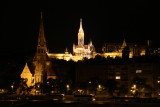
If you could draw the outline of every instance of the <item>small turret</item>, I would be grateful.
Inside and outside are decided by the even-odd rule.
[[[92,46],[93,45],[91,40],[90,42],[90,46]]]
[[[82,25],[82,17],[80,20],[80,26],[79,30],[83,30]]]
[[[125,39],[124,40],[122,45],[122,49],[126,47],[127,45]]]
[[[69,53],[67,48],[66,47],[65,54],[68,54]]]
[[[78,44],[79,46],[83,46],[84,44],[84,32],[82,26],[82,19],[80,19],[80,26],[78,34]]]
[[[44,28],[43,21],[42,11],[41,13],[40,27],[38,40],[37,52],[40,53],[46,53],[47,51],[46,40],[44,34],[45,36],[44,32]]]

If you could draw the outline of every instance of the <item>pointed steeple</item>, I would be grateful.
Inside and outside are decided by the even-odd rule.
[[[26,79],[27,79],[27,85],[28,87],[32,86],[32,74],[29,68],[27,62],[21,74],[21,78]]]
[[[90,40],[90,46],[92,46],[92,40]]]
[[[41,11],[40,27],[39,32],[38,42],[37,51],[39,52],[41,52],[46,53],[47,51],[46,41],[44,31],[43,19],[43,15]],[[39,50],[40,50],[41,51],[39,51]]]
[[[29,68],[27,63],[26,63],[24,68],[22,72],[26,75],[24,76],[28,76],[25,74],[29,73],[28,74],[32,76],[32,75]],[[23,75],[22,73],[21,76]]]
[[[65,54],[68,54],[69,53],[67,48],[66,47]]]
[[[68,49],[66,48],[65,52],[68,52]]]
[[[122,45],[122,49],[123,48],[127,46],[125,39],[124,40]]]
[[[79,46],[83,46],[84,44],[84,32],[82,26],[82,17],[80,20],[80,26],[78,34],[78,44]]]
[[[80,26],[79,30],[83,30],[82,25],[82,17],[80,20]]]

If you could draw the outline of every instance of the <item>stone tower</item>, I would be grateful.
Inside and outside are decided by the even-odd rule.
[[[42,14],[41,12],[41,16],[40,27],[38,40],[37,51],[34,57],[33,62],[35,67],[35,71],[34,69],[35,73],[34,75],[35,81],[35,83],[44,83],[47,79],[47,63],[49,60],[48,56],[47,55],[47,49],[46,42],[44,34],[43,18]]]
[[[78,44],[79,46],[83,46],[84,44],[84,32],[82,26],[82,19],[80,19],[80,26],[78,34]]]
[[[127,46],[125,39],[124,40],[121,48],[123,49],[124,48]]]

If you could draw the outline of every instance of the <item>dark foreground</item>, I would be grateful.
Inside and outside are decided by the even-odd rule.
[[[0,107],[39,107],[37,106],[42,107],[160,107],[160,102],[153,103],[149,102],[142,102],[144,103],[140,102],[109,102],[101,101],[97,101],[91,102],[93,101],[81,102],[65,101],[49,101],[37,100],[27,101],[11,100],[5,101],[1,100],[0,103]]]

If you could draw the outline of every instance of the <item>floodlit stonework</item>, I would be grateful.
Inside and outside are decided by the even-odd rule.
[[[72,54],[68,52],[68,50],[65,51],[65,53],[47,53],[50,58],[62,59],[67,61],[72,60],[76,62],[80,60],[83,60],[85,58],[89,58],[87,59],[93,58],[97,55],[98,55],[102,56],[106,58],[108,57],[115,58],[117,57],[122,58],[122,52],[125,47],[128,46],[128,45],[125,40],[125,38],[123,42],[124,43],[119,44],[121,43],[115,44],[109,44],[112,45],[112,51],[108,51],[107,49],[108,47],[103,46],[102,49],[103,53],[96,53],[94,45],[93,45],[91,40],[90,43],[86,44],[84,44],[84,41],[85,37],[83,28],[82,23],[82,19],[80,19],[80,25],[78,33],[78,44],[73,44],[73,52]],[[137,50],[139,51],[137,53],[136,47],[132,46],[131,48],[129,43],[130,52],[129,53],[129,58],[132,58],[134,56],[140,56],[145,55],[145,49],[144,47]],[[136,44],[131,44],[134,45]]]
[[[118,47],[117,49],[116,45],[114,45],[112,47],[112,51],[107,51],[110,50],[107,45],[102,48],[103,53],[96,53],[95,48],[91,41],[87,44],[84,43],[84,37],[85,39],[84,31],[82,25],[82,19],[80,19],[80,25],[78,33],[78,44],[73,44],[73,54],[69,53],[67,49],[66,50],[64,53],[49,53],[47,50],[46,41],[44,33],[43,19],[41,14],[40,28],[39,33],[38,40],[37,51],[35,55],[33,60],[34,70],[35,71],[31,72],[30,71],[27,64],[26,65],[24,68],[23,72],[22,70],[21,78],[23,78],[27,80],[27,85],[30,86],[31,86],[37,83],[44,83],[46,82],[48,78],[56,79],[57,77],[55,73],[54,72],[51,61],[50,60],[51,58],[62,59],[67,61],[72,60],[76,62],[85,58],[89,58],[87,59],[93,58],[97,55],[99,55],[108,58],[106,57],[110,57],[114,58],[118,57],[122,58],[122,53],[124,48],[128,45],[125,40],[124,40],[122,44],[117,45]],[[131,58],[135,55],[143,55],[145,54],[145,50],[143,49],[138,50],[138,52],[132,48],[131,47],[129,54],[129,58]]]
[[[33,63],[34,67],[33,74],[30,72],[28,66],[26,65],[21,75],[21,78],[27,79],[27,85],[30,86],[35,85],[37,83],[46,83],[47,79],[49,78],[56,79],[57,77],[54,72],[52,68],[52,64],[49,57],[48,58],[46,42],[44,34],[43,18],[41,13],[41,16],[40,27],[38,40],[37,51],[33,59]]]
[[[21,78],[25,79],[25,81],[28,81],[26,83],[28,87],[35,85],[34,84],[34,77],[33,77],[31,72],[29,68],[27,62],[21,74]]]
[[[93,45],[91,40],[86,46],[84,43],[84,35],[85,37],[82,25],[82,19],[80,19],[80,26],[78,34],[78,45],[73,44],[73,54],[69,53],[66,49],[65,53],[48,53],[48,56],[51,58],[63,59],[68,61],[69,60],[77,61],[79,60],[83,60],[84,57],[85,59],[85,57],[89,59],[92,58],[93,58],[97,55],[95,51],[94,45]]]

